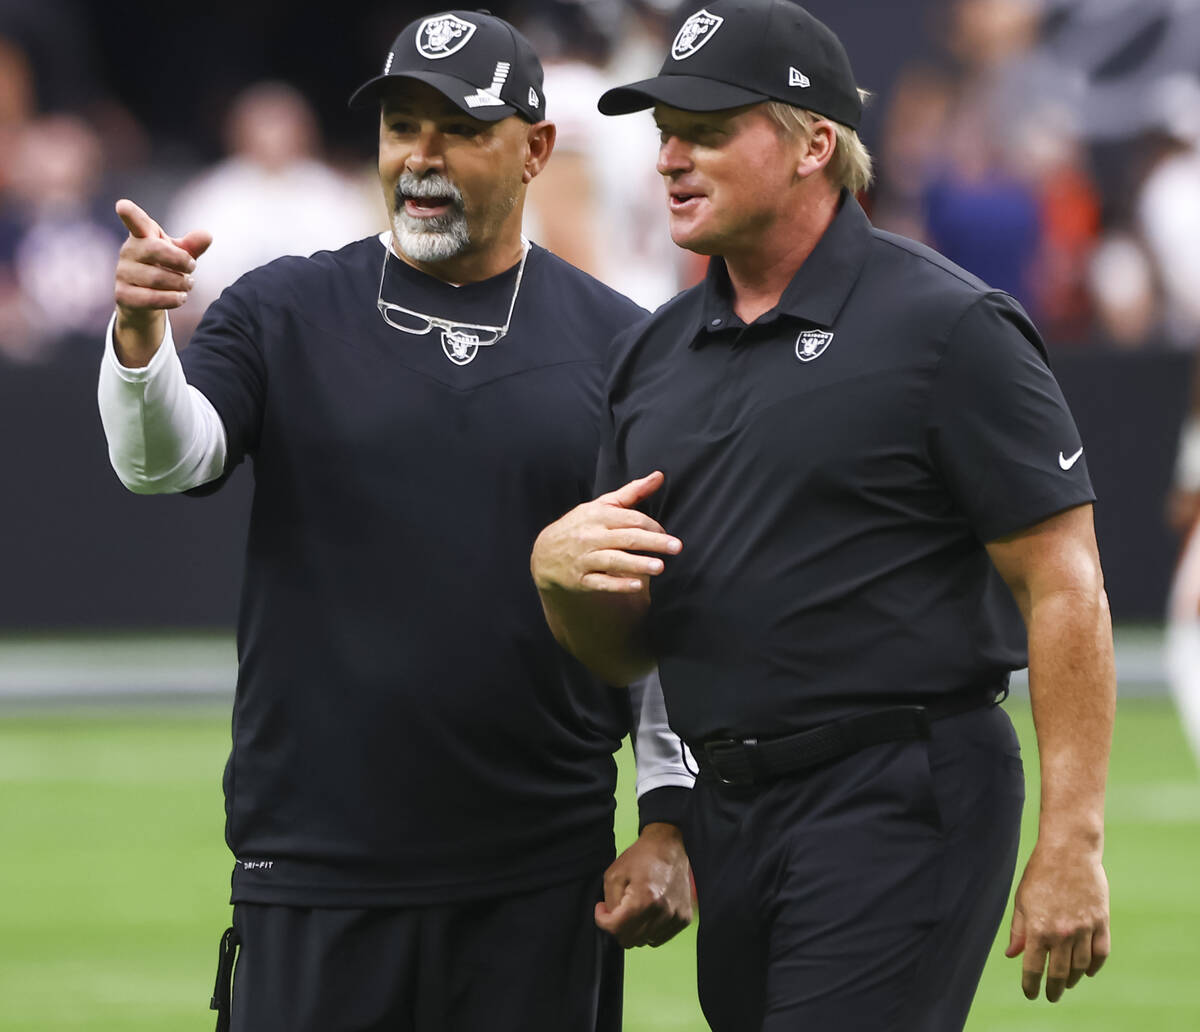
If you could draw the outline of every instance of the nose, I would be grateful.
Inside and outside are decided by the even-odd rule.
[[[678,137],[669,135],[663,138],[660,145],[656,169],[660,175],[668,176],[689,171],[692,166],[690,155],[690,149],[686,143]]]
[[[412,147],[405,161],[406,170],[418,176],[431,171],[444,171],[444,151],[442,135],[435,127],[423,127],[415,139]]]

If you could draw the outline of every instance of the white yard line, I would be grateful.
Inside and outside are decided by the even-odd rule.
[[[191,635],[133,637],[129,636],[21,639],[0,640],[0,699],[29,701],[69,698],[130,697],[149,695],[232,695],[236,677],[236,648],[231,634]]]
[[[236,649],[232,633],[191,633],[178,635],[44,636],[25,638],[0,636],[0,699],[28,702],[59,699],[187,695],[231,696],[236,679]],[[1165,682],[1161,628],[1139,626],[1116,629],[1118,681],[1122,697],[1163,695]],[[1025,670],[1012,676],[1013,695],[1024,697],[1029,689]]]

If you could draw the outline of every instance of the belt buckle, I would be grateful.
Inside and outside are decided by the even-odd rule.
[[[742,787],[754,784],[753,769],[745,751],[747,747],[757,744],[757,740],[716,739],[703,743],[703,751],[718,781],[726,785]],[[728,776],[720,770],[720,764],[727,759],[736,760],[744,769],[744,773]]]

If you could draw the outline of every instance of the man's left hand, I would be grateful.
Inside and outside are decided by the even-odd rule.
[[[1010,943],[1005,955],[1011,958],[1023,953],[1022,988],[1027,999],[1037,999],[1044,973],[1046,977],[1045,994],[1048,1001],[1056,1003],[1066,989],[1073,988],[1085,974],[1090,977],[1098,972],[1110,952],[1108,881],[1099,858],[1068,849],[1046,849],[1039,843],[1030,859],[1016,894]]]
[[[606,871],[604,879],[605,900],[596,904],[595,921],[598,927],[616,937],[624,948],[647,945],[657,948],[691,923],[692,899],[689,865],[679,829],[669,823],[651,823],[646,826],[639,837]]]

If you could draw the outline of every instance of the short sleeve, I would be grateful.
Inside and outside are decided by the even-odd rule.
[[[211,304],[181,358],[189,382],[208,398],[220,416],[228,441],[228,456],[225,466],[226,478],[246,455],[257,450],[265,401],[267,373],[263,349],[262,330],[252,295],[244,279],[225,291]]]
[[[930,418],[930,448],[934,464],[980,540],[990,541],[1035,524],[1062,510],[1095,500],[1080,436],[1060,388],[1049,367],[1041,338],[1021,307],[1008,295],[996,292],[981,296],[964,314],[950,335],[935,381]]]

